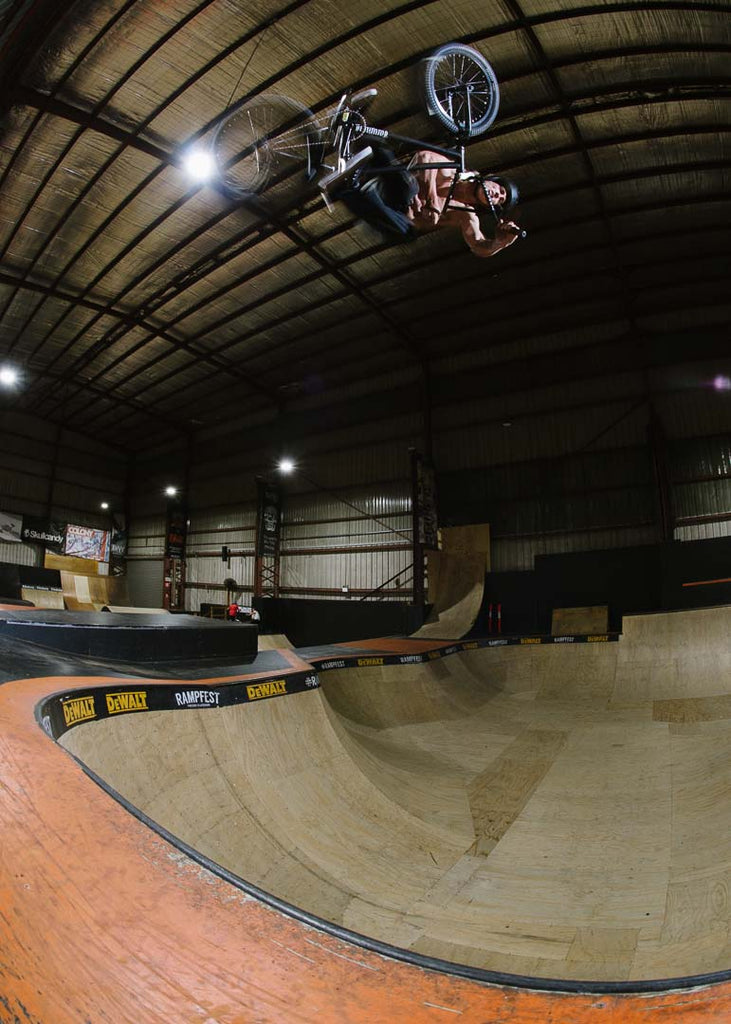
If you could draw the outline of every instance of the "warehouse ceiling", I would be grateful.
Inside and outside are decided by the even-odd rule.
[[[99,0],[64,4],[10,0],[0,7],[3,118],[0,139],[0,358],[20,368],[22,381],[2,406],[37,415],[136,453],[229,424],[262,424],[304,407],[347,406],[355,394],[379,403],[385,387],[432,379],[436,402],[447,367],[460,388],[490,392],[489,379],[471,372],[486,349],[500,354],[502,387],[523,388],[590,375],[600,382],[627,368],[675,388],[686,365],[706,363],[711,378],[729,355],[729,4],[717,2],[573,2],[569,0],[276,0]],[[451,40],[471,44],[491,62],[501,83],[501,109],[491,130],[468,145],[468,165],[513,176],[522,191],[518,218],[528,236],[491,260],[477,260],[454,232],[438,232],[409,245],[388,245],[336,203],[329,209],[315,185],[291,178],[244,198],[192,181],[181,164],[191,142],[209,143],[221,118],[262,94],[286,95],[324,118],[346,88],[379,88],[368,115],[378,126],[431,143],[449,144],[449,138],[425,113],[416,75],[423,57]]]

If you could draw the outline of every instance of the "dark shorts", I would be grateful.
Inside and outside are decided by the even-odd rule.
[[[387,237],[403,241],[413,240],[417,234],[406,212],[418,191],[418,184],[413,174],[400,164],[388,149],[375,148],[373,160],[361,171],[360,180],[338,191],[336,198],[341,201],[358,217]]]

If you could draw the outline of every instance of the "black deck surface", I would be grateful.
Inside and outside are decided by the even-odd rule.
[[[148,663],[181,662],[214,658],[246,661],[257,656],[257,626],[209,620],[189,615],[121,614],[97,612],[73,612],[36,609],[32,610],[4,611],[0,613],[0,635],[34,644],[54,651],[117,662]]]

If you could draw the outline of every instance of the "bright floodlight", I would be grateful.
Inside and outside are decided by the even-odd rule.
[[[100,506],[102,510],[108,510],[109,508],[109,503],[105,501],[101,502]]]
[[[18,372],[12,367],[8,366],[0,367],[0,384],[6,387],[13,387],[18,381]]]
[[[295,465],[292,459],[288,458],[284,458],[279,461],[278,466],[279,471],[284,474],[289,474],[295,469]]]
[[[165,489],[165,495],[169,497],[174,497],[177,493],[177,488],[173,486],[167,486]]]
[[[728,376],[719,374],[714,378],[713,385],[717,391],[724,391],[731,390],[731,380]]]
[[[215,160],[212,154],[209,150],[199,147],[195,147],[188,150],[183,158],[182,165],[187,175],[195,181],[200,183],[204,183],[212,179],[216,172],[216,165]]]

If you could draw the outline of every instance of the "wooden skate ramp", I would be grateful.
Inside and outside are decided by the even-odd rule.
[[[427,556],[428,574],[428,600],[433,606],[426,623],[412,636],[421,638],[444,639],[458,639],[464,637],[475,623],[483,598],[485,573],[490,568],[490,528],[486,523],[442,529],[443,550],[429,551]]]
[[[293,645],[285,634],[259,634],[258,639],[258,650],[274,650],[283,649],[294,650]]]
[[[65,735],[64,745],[129,801],[175,835],[233,873],[319,917],[410,951],[470,966],[539,978],[623,982],[703,974],[729,969],[729,867],[731,863],[731,664],[729,608],[627,619],[621,642],[480,649],[429,663],[323,672],[323,689],[221,710],[148,713],[84,724]]]
[[[82,574],[61,570],[61,578],[64,598],[67,609],[74,611],[99,611],[106,607],[118,612],[121,608],[128,609],[130,605],[126,577],[117,577]]]

